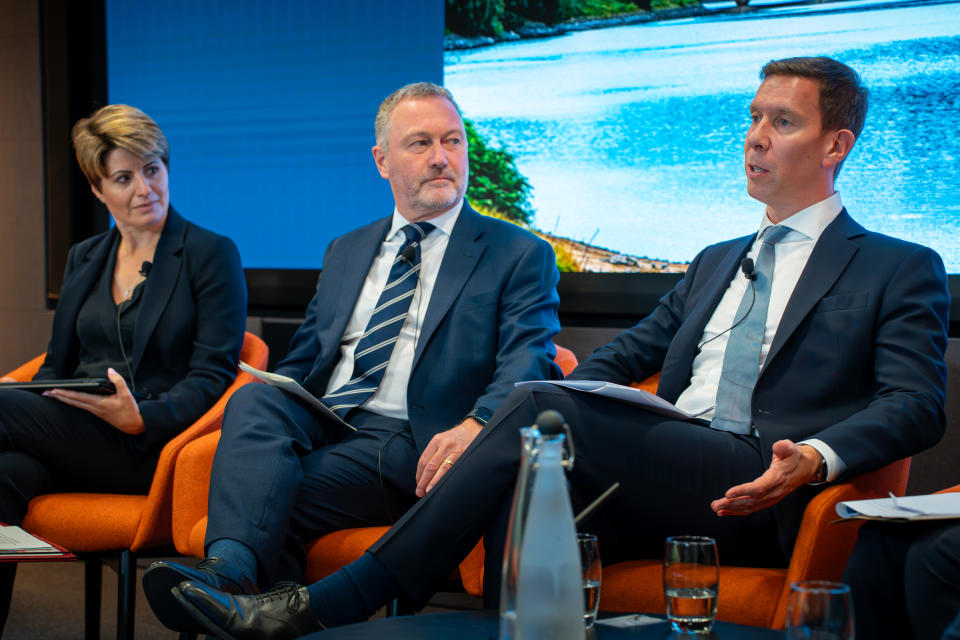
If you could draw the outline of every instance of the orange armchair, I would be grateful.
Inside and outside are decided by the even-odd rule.
[[[788,568],[778,569],[721,566],[717,619],[753,626],[784,628],[786,608],[791,583],[803,580],[839,580],[855,543],[860,522],[831,523],[837,519],[835,505],[842,501],[885,497],[890,491],[899,496],[904,494],[911,460],[906,458],[846,482],[827,487],[807,505]],[[662,590],[662,561],[658,559],[625,562],[605,567],[603,573],[602,608],[611,611],[641,611],[651,613],[663,613],[665,609]]]
[[[174,482],[173,538],[176,549],[184,555],[202,557],[207,519],[207,498],[213,458],[220,433],[213,433],[198,439],[186,446],[178,462]],[[311,583],[324,577],[358,558],[390,528],[382,526],[346,529],[326,534],[307,545],[307,565],[304,578],[306,583]],[[578,363],[575,353],[557,344],[557,353],[555,361],[566,376]],[[473,572],[478,564],[482,571],[483,550],[481,541],[461,565],[461,571]]]
[[[171,528],[172,488],[175,462],[186,444],[200,436],[219,429],[227,399],[241,386],[254,380],[248,373],[238,372],[237,376],[214,406],[193,424],[167,443],[162,450],[148,495],[97,494],[93,493],[58,493],[39,496],[31,500],[22,527],[82,555],[86,561],[85,574],[85,634],[87,638],[99,638],[101,571],[102,557],[119,551],[118,578],[118,610],[117,633],[119,638],[133,638],[136,577],[136,553],[143,549],[169,544],[172,538]],[[258,369],[267,366],[268,348],[260,338],[248,332],[245,336],[240,358]],[[30,379],[44,360],[42,355],[7,375],[19,379]]]
[[[852,522],[830,525],[837,518],[835,505],[843,501],[884,497],[890,492],[901,497],[905,491],[911,460],[907,458],[892,463],[882,468],[825,489],[807,505],[788,568],[784,569],[720,566],[718,619],[752,626],[783,628],[791,582],[812,579],[839,580],[855,543],[860,522]],[[604,610],[618,612],[665,613],[662,586],[662,559],[624,562],[604,567],[601,606]],[[483,550],[478,548],[461,565],[460,570],[465,590],[475,596],[482,596],[483,574]],[[654,392],[659,381],[659,373],[631,386]]]

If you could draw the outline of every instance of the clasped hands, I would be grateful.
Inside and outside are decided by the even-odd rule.
[[[808,445],[798,445],[789,440],[780,440],[773,444],[773,459],[768,469],[759,477],[753,481],[730,488],[722,498],[712,502],[711,507],[719,516],[738,515],[747,515],[772,506],[799,487],[816,479],[820,461],[820,454],[816,449]]]
[[[145,432],[145,426],[138,406],[123,377],[112,368],[108,368],[107,373],[108,378],[114,385],[116,392],[110,395],[99,395],[63,389],[53,389],[43,392],[44,396],[51,397],[68,405],[88,411],[124,433],[135,435]]]

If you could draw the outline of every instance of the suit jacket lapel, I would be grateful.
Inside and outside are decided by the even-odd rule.
[[[767,368],[767,364],[773,359],[810,311],[814,308],[832,287],[857,251],[857,244],[850,239],[865,233],[865,229],[851,218],[844,208],[837,217],[822,233],[814,248],[787,304],[770,348],[763,370]]]
[[[335,269],[338,264],[343,271],[331,273],[340,284],[339,293],[330,323],[318,322],[319,331],[327,331],[332,338],[321,343],[334,349],[334,353],[339,350],[341,339],[360,297],[365,280],[392,224],[392,215],[374,225],[370,233],[362,234],[347,247],[349,254],[348,259],[331,266]]]
[[[486,241],[482,239],[483,231],[480,217],[465,200],[464,204],[450,237],[431,296],[429,304],[417,342],[413,364],[415,368],[427,344],[471,275],[486,247]]]
[[[182,271],[184,259],[183,254],[186,221],[170,206],[165,224],[155,251],[153,262],[142,293],[133,338],[133,347],[131,351],[131,369],[135,375],[148,342],[176,285]]]
[[[702,337],[705,326],[713,315],[723,296],[729,287],[731,279],[738,269],[743,258],[748,251],[755,237],[755,233],[734,242],[718,263],[713,273],[704,275],[708,278],[703,293],[696,296],[697,301],[688,316],[688,320],[685,324],[693,333],[696,341]]]
[[[54,366],[58,376],[64,378],[72,376],[74,372],[68,359],[76,356],[77,350],[73,343],[76,337],[75,324],[81,308],[95,285],[101,277],[118,231],[114,229],[104,235],[102,239],[88,250],[80,259],[62,288],[57,307],[51,348],[56,358]]]
[[[663,364],[659,392],[666,398],[674,401],[688,385],[693,361],[697,354],[704,329],[729,286],[730,281],[756,234],[734,241],[725,252],[712,266],[700,266],[704,271],[693,274],[695,281],[687,283],[690,288],[687,298],[689,309],[684,308],[684,319],[673,341],[667,357]]]

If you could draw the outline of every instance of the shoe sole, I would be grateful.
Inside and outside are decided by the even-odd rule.
[[[179,592],[173,593],[180,583],[186,581],[196,579],[179,572],[172,564],[153,568],[144,573],[142,584],[145,595],[151,608],[159,621],[170,629],[178,632],[205,633],[206,629],[200,626],[194,618],[184,610],[178,597]]]
[[[171,593],[183,612],[191,617],[191,622],[202,627],[196,633],[214,634],[221,640],[236,640],[236,638],[228,633],[220,627],[202,611],[197,607],[182,594],[178,585],[171,590]]]

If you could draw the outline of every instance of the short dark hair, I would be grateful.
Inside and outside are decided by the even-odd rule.
[[[772,60],[764,65],[760,73],[761,82],[770,76],[776,75],[805,77],[817,81],[819,85],[819,105],[821,113],[821,125],[823,130],[849,129],[858,139],[863,129],[868,108],[868,92],[861,82],[859,74],[848,66],[836,60],[826,57],[795,57],[778,60]]]
[[[868,109],[868,91],[861,81],[859,74],[847,65],[828,57],[796,57],[777,60],[772,60],[764,65],[760,73],[761,81],[773,75],[807,77],[819,83],[819,106],[821,114],[821,131],[848,129],[858,139],[863,129]],[[834,169],[834,180],[839,175],[843,160]]]

